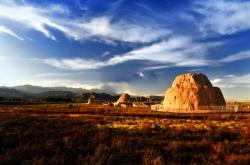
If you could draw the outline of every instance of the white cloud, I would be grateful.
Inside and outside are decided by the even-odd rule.
[[[214,84],[217,84],[223,81],[223,80],[219,78],[215,78],[217,79],[213,79],[211,82]]]
[[[214,42],[206,43],[198,43],[194,41],[188,37],[175,37],[167,40],[152,44],[152,45],[142,47],[131,51],[122,55],[116,55],[105,61],[88,59],[78,58],[68,58],[58,59],[54,58],[48,59],[44,59],[43,62],[54,67],[71,70],[80,70],[97,69],[122,63],[129,61],[133,61],[137,60],[144,61],[149,61],[154,62],[159,64],[151,66],[146,66],[140,71],[154,70],[173,67],[188,67],[211,66],[218,65],[245,59],[250,58],[250,51],[243,51],[235,54],[229,55],[221,59],[215,61],[207,58],[207,54],[209,49],[222,45],[223,43]]]
[[[224,62],[232,62],[241,60],[245,59],[250,58],[250,51],[243,51],[232,55],[230,55],[226,57],[219,61]]]
[[[11,30],[10,29],[5,27],[6,26],[0,26],[0,33],[5,33],[14,37],[18,39],[19,40],[25,40],[23,38],[19,36]]]
[[[117,55],[105,61],[101,61],[84,59],[80,58],[68,59],[44,59],[43,62],[50,65],[58,68],[75,70],[96,69],[108,66],[110,66],[122,63],[129,61],[138,60],[149,61],[156,62],[162,64],[168,64],[172,66],[204,66],[209,64],[209,62],[206,58],[207,51],[210,47],[214,47],[219,45],[222,43],[197,43],[190,38],[186,37],[175,37],[168,40],[155,43],[149,46],[147,46],[134,50],[122,55]]]
[[[250,16],[250,2],[248,1],[236,0],[235,1],[231,0],[212,0],[204,1],[202,0],[195,3],[195,11],[196,11],[201,14],[205,17],[200,24],[199,24],[202,31],[206,33],[211,31],[217,33],[224,35],[232,34],[237,32],[246,30],[250,29],[250,23],[248,20]]]
[[[43,73],[35,75],[33,76],[36,78],[41,78],[50,77],[54,77],[59,75],[60,76],[68,76],[72,74],[73,73],[68,73],[62,72],[64,73],[59,72],[55,73],[57,72],[53,72],[51,73]]]
[[[232,78],[236,76],[232,74],[227,74],[229,75],[225,75],[225,77],[230,78]]]
[[[138,75],[139,76],[144,79],[146,79],[146,77],[143,72],[139,72],[137,73]]]
[[[126,61],[135,60],[144,60],[156,62],[162,64],[169,64],[166,66],[201,66],[208,65],[208,61],[206,58],[207,50],[212,47],[218,46],[222,43],[198,43],[192,40],[191,38],[187,37],[174,37],[164,41],[162,41],[151,45],[137,49],[120,56],[116,56],[112,58],[107,62],[110,64],[114,64],[121,63]]]
[[[133,24],[129,24],[126,22],[122,22],[112,23],[110,17],[97,17],[85,23],[79,24],[79,26],[90,34],[90,35],[103,37],[107,39],[124,41],[127,42],[149,42],[154,41],[160,38],[169,34],[169,31],[163,29],[159,30],[160,29],[154,31],[150,26],[146,26],[144,27],[139,25]]]
[[[57,59],[53,58],[55,59],[44,59],[43,61],[44,63],[52,66],[55,67],[63,69],[74,70],[83,70],[92,69],[96,69],[109,65],[105,62],[98,61],[92,60],[87,60],[78,58],[70,59]]]
[[[205,66],[207,65],[212,66],[216,66],[224,63],[228,63],[242,60],[250,58],[250,51],[241,51],[241,52],[234,54],[229,55],[221,59],[217,60],[207,59],[203,58],[199,59],[194,57],[187,60],[186,59],[177,63],[165,65],[151,66],[143,68],[142,71],[153,70],[155,70],[167,68],[178,66],[178,67],[183,66],[191,66],[195,67],[200,66]],[[228,77],[233,76],[231,75],[227,75]],[[196,69],[193,71],[197,71]],[[192,71],[191,69],[190,71]]]
[[[151,42],[159,39],[166,36],[170,33],[168,30],[160,28],[145,24],[144,25],[125,22],[121,20],[114,22],[110,16],[106,16],[98,17],[90,19],[76,18],[72,18],[69,9],[64,6],[58,5],[53,5],[41,7],[32,6],[26,3],[17,4],[16,2],[8,3],[4,1],[0,3],[0,18],[7,20],[12,22],[10,23],[17,23],[24,27],[38,31],[44,34],[48,38],[55,40],[57,39],[52,33],[49,28],[52,28],[62,32],[64,34],[71,39],[83,41],[83,40],[95,38],[100,39],[108,43],[112,43],[111,41],[138,42]]]
[[[109,82],[105,83],[92,81],[83,82],[67,79],[38,79],[36,80],[32,80],[18,81],[20,82],[12,85],[15,86],[21,85],[25,84],[28,84],[36,86],[49,87],[63,87],[76,88],[89,89],[87,90],[95,89],[99,89],[102,91],[113,94],[116,93],[123,93],[125,92],[134,95],[138,94],[141,91],[138,91],[131,85],[126,82]]]
[[[163,65],[159,66],[153,66],[145,67],[141,70],[144,71],[156,70],[163,69],[172,67],[174,66],[168,65]]]
[[[239,88],[237,87],[246,88],[250,88],[250,74],[247,74],[243,75],[228,75],[218,78],[213,79],[211,82],[216,86],[223,88]]]
[[[103,53],[102,56],[103,57],[104,57],[110,54],[110,53],[111,52],[107,51]]]
[[[140,93],[140,91],[138,91],[133,87],[134,86],[126,82],[108,82],[110,83],[106,83],[105,86],[108,86],[113,89],[116,93],[120,94],[121,93],[127,93],[131,95],[135,95]]]
[[[1,4],[0,2],[0,18],[14,22],[18,23],[24,27],[33,29],[38,31],[42,33],[47,37],[53,40],[57,39],[50,33],[50,31],[45,27],[49,27],[57,29],[63,29],[63,27],[53,22],[49,17],[52,16],[57,13],[63,13],[64,9],[60,6],[56,5],[49,6],[45,8],[38,8],[30,6],[26,4],[18,4],[13,2],[11,3],[2,2]]]
[[[44,79],[42,80],[28,80],[20,82],[17,84],[14,85],[18,85],[29,84],[31,85],[47,87],[60,87],[58,86],[65,87],[79,88],[88,89],[100,89],[103,85],[104,84],[93,82],[78,82],[73,80],[57,79]]]

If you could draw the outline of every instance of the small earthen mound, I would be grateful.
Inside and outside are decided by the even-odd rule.
[[[125,93],[120,96],[121,97],[117,100],[118,101],[114,103],[114,106],[120,106],[121,104],[125,104],[129,103],[130,99],[130,96],[126,93]]]
[[[211,83],[205,75],[200,73],[199,74],[193,73],[188,73],[181,75],[177,76],[172,85],[172,87],[167,90],[164,99],[163,104],[163,108],[167,110],[167,109],[174,110],[196,110],[200,109],[205,106],[225,106],[225,101],[222,93],[220,89],[216,87],[213,87]]]
[[[92,105],[90,104],[94,104],[95,100],[95,96],[93,95],[91,95],[88,100],[87,104]]]
[[[130,96],[126,93],[124,93],[124,95],[123,93],[117,101],[117,103],[125,103],[129,102],[130,98]]]

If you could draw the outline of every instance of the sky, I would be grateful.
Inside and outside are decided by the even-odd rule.
[[[205,73],[214,85],[220,87],[227,100],[250,100],[250,24],[249,20],[250,14],[250,0],[183,0],[179,1],[173,0],[63,0],[0,0],[0,86],[12,86],[28,84],[43,86],[55,86],[78,87],[89,89],[97,88],[106,91],[114,91],[118,93],[126,92],[136,95],[163,95],[166,89],[170,87],[174,79],[177,75],[189,72]]]

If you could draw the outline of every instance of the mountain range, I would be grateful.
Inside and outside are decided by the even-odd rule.
[[[91,89],[91,90],[79,88],[59,87],[45,87],[39,86],[25,85],[21,85],[23,86],[6,87],[2,86],[1,88],[0,86],[0,102],[3,101],[17,101],[15,100],[24,101],[33,101],[37,102],[42,101],[53,102],[64,101],[62,102],[75,101],[86,102],[91,95],[94,95],[96,100],[114,101],[118,99],[119,98],[119,94],[115,93],[111,88],[107,87],[106,87],[99,89]],[[162,100],[162,96],[151,96],[152,99],[157,100]],[[140,96],[132,96],[133,99],[140,98],[140,99],[144,98],[144,100],[148,100],[144,97]]]
[[[59,87],[44,87],[40,86],[24,85],[20,85],[22,86],[6,87],[4,86],[0,87],[0,97],[6,97],[25,98],[37,96],[38,97],[44,96],[42,97],[49,96],[55,96],[53,97],[60,96],[64,96],[66,95],[71,96],[75,94],[92,93],[105,93],[107,92],[113,95],[117,94],[116,93],[112,91],[107,91],[100,89],[91,89],[91,90],[80,88]]]

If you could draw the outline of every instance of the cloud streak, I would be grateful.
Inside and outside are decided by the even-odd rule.
[[[0,33],[4,33],[16,38],[17,39],[23,41],[21,40],[25,40],[24,39],[15,33],[11,30],[7,28],[4,26],[0,26]]]
[[[207,1],[196,1],[194,4],[194,10],[203,16],[202,22],[199,25],[200,29],[205,33],[213,32],[219,34],[224,35],[228,35],[242,31],[250,29],[250,22],[248,21],[250,14],[250,2],[248,1],[236,0],[237,1],[229,0],[209,0]]]
[[[57,40],[56,39],[46,27],[54,28],[63,30],[63,27],[53,22],[49,17],[52,16],[57,13],[63,13],[64,9],[61,7],[57,5],[52,5],[46,8],[38,8],[30,6],[26,4],[18,4],[13,1],[9,3],[5,2],[0,3],[0,9],[1,7],[0,14],[0,18],[16,23],[23,26],[24,27],[29,29],[33,29],[42,33],[47,37],[53,40]]]
[[[198,43],[194,41],[188,37],[175,37],[168,40],[163,41],[147,46],[137,49],[131,51],[122,55],[116,55],[109,59],[105,61],[101,61],[89,59],[79,58],[62,58],[64,59],[53,58],[43,59],[42,62],[51,66],[63,69],[70,70],[80,70],[97,69],[109,66],[111,66],[127,62],[128,61],[147,61],[157,63],[157,65],[150,66],[146,66],[140,70],[142,71],[155,70],[174,67],[190,67],[211,66],[215,66],[223,64],[246,59],[250,58],[250,51],[243,51],[235,54],[229,55],[223,58],[218,60],[210,59],[207,56],[209,50],[219,46],[223,45],[223,43],[216,42],[204,43]]]
[[[228,75],[218,78],[216,78],[211,81],[213,84],[222,88],[235,88],[239,87],[244,88],[250,88],[250,74],[246,74],[242,75]]]
[[[209,64],[209,60],[206,59],[206,55],[209,48],[217,47],[223,43],[198,43],[194,41],[188,37],[174,37],[167,40],[152,44],[152,45],[141,47],[143,48],[136,49],[122,55],[117,55],[105,61],[90,60],[81,58],[67,59],[44,59],[43,62],[47,64],[58,68],[65,69],[77,70],[96,69],[108,66],[116,65],[122,63],[129,61],[149,61],[157,63],[163,65],[167,64],[173,66],[205,66]]]
[[[20,4],[15,3],[15,1],[8,3],[4,1],[0,3],[0,20],[2,19],[8,22],[17,23],[26,29],[30,29],[35,30],[45,35],[48,39],[56,40],[56,36],[51,32],[51,29],[55,29],[61,32],[66,36],[71,39],[78,41],[83,41],[89,39],[97,39],[105,41],[108,43],[111,43],[115,41],[130,42],[138,42],[145,43],[155,41],[168,35],[169,35],[170,31],[165,29],[150,25],[144,24],[136,24],[127,22],[122,20],[114,21],[111,16],[101,16],[93,18],[72,18],[71,13],[67,7],[60,5],[53,5],[41,7],[33,6],[25,2]]]
[[[231,55],[230,55],[221,60],[221,62],[227,62],[225,63],[232,62],[242,60],[250,58],[250,51],[243,51],[235,54]]]

